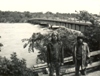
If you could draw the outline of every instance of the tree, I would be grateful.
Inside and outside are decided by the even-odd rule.
[[[76,17],[80,20],[84,20],[86,23],[86,21],[90,21],[90,19],[91,15],[86,11],[80,11],[78,17]]]
[[[100,49],[100,38],[99,40],[100,36],[100,26],[97,16],[89,13],[86,11],[80,11],[79,16],[77,16],[81,19],[79,20],[85,20],[85,23],[87,21],[91,23],[91,24],[92,25],[87,27],[85,33],[84,31],[84,35],[88,38],[88,40],[90,47],[91,51]],[[94,45],[95,45],[95,46],[94,47]]]
[[[30,76],[35,76],[33,75],[37,73],[33,73],[33,70],[29,68],[27,68],[26,64],[26,60],[24,59],[19,59],[17,58],[17,54],[14,52],[15,53],[11,54],[11,59],[10,60],[5,57],[1,57],[0,55],[0,75],[5,76],[29,76],[30,73]]]

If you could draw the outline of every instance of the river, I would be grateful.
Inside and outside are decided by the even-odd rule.
[[[36,57],[38,53],[38,50],[35,49],[35,52],[33,53],[34,52],[28,53],[28,47],[24,49],[23,46],[24,43],[20,40],[24,38],[30,38],[33,32],[34,33],[38,32],[45,33],[49,31],[49,29],[40,27],[39,25],[35,25],[27,23],[0,23],[0,33],[1,39],[0,37],[0,42],[3,43],[4,46],[3,46],[1,50],[3,51],[0,52],[0,56],[7,56],[5,57],[10,58],[10,54],[13,54],[11,53],[16,52],[18,56],[18,58],[22,59],[20,58],[22,58],[26,59],[27,65],[27,67],[31,67],[32,65],[36,64]]]

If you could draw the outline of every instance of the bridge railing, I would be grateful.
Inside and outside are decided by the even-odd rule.
[[[92,24],[88,21],[86,22],[79,20],[81,21],[77,20],[72,20],[68,19],[70,20],[64,19],[57,19],[53,18],[55,19],[51,18],[32,18],[28,20],[51,20],[64,22],[68,22],[77,23],[90,24]]]
[[[40,71],[40,69],[48,68],[47,67],[47,63],[43,63],[45,64],[40,64],[34,65],[34,68],[32,68],[36,71]],[[97,62],[93,62],[90,66],[90,63],[89,66],[86,68],[92,68],[93,67],[100,66],[100,61],[95,61]],[[71,55],[70,57],[64,58],[64,63],[72,62],[73,61],[73,57]],[[90,53],[91,56],[95,56],[100,54],[100,50],[91,52]],[[67,69],[67,72],[71,72],[75,71],[74,68],[75,67],[70,67],[65,69]]]

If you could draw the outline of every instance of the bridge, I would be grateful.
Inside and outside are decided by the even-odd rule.
[[[30,19],[26,21],[33,24],[36,24],[43,25],[49,27],[56,26],[60,27],[61,26],[66,26],[64,27],[72,29],[77,30],[83,32],[87,29],[85,28],[88,27],[92,25],[91,23],[78,22],[72,21],[58,20],[48,19],[36,18],[32,18],[34,19]]]

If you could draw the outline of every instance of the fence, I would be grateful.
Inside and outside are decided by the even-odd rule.
[[[34,70],[39,72],[46,68],[47,68],[47,63],[43,63],[45,64],[40,64],[34,65]],[[89,64],[87,68],[92,68],[98,66],[100,66],[100,61],[95,61],[97,62],[93,62],[92,64]],[[75,71],[74,66],[75,65],[71,65],[65,69],[68,69],[64,71],[66,72],[65,73],[75,72],[73,71]],[[64,63],[72,62],[73,61],[73,57],[72,56],[70,57],[64,58]],[[90,53],[90,54],[92,57],[100,54],[100,50],[95,51],[91,52]],[[66,66],[67,66],[67,65],[66,64]]]

